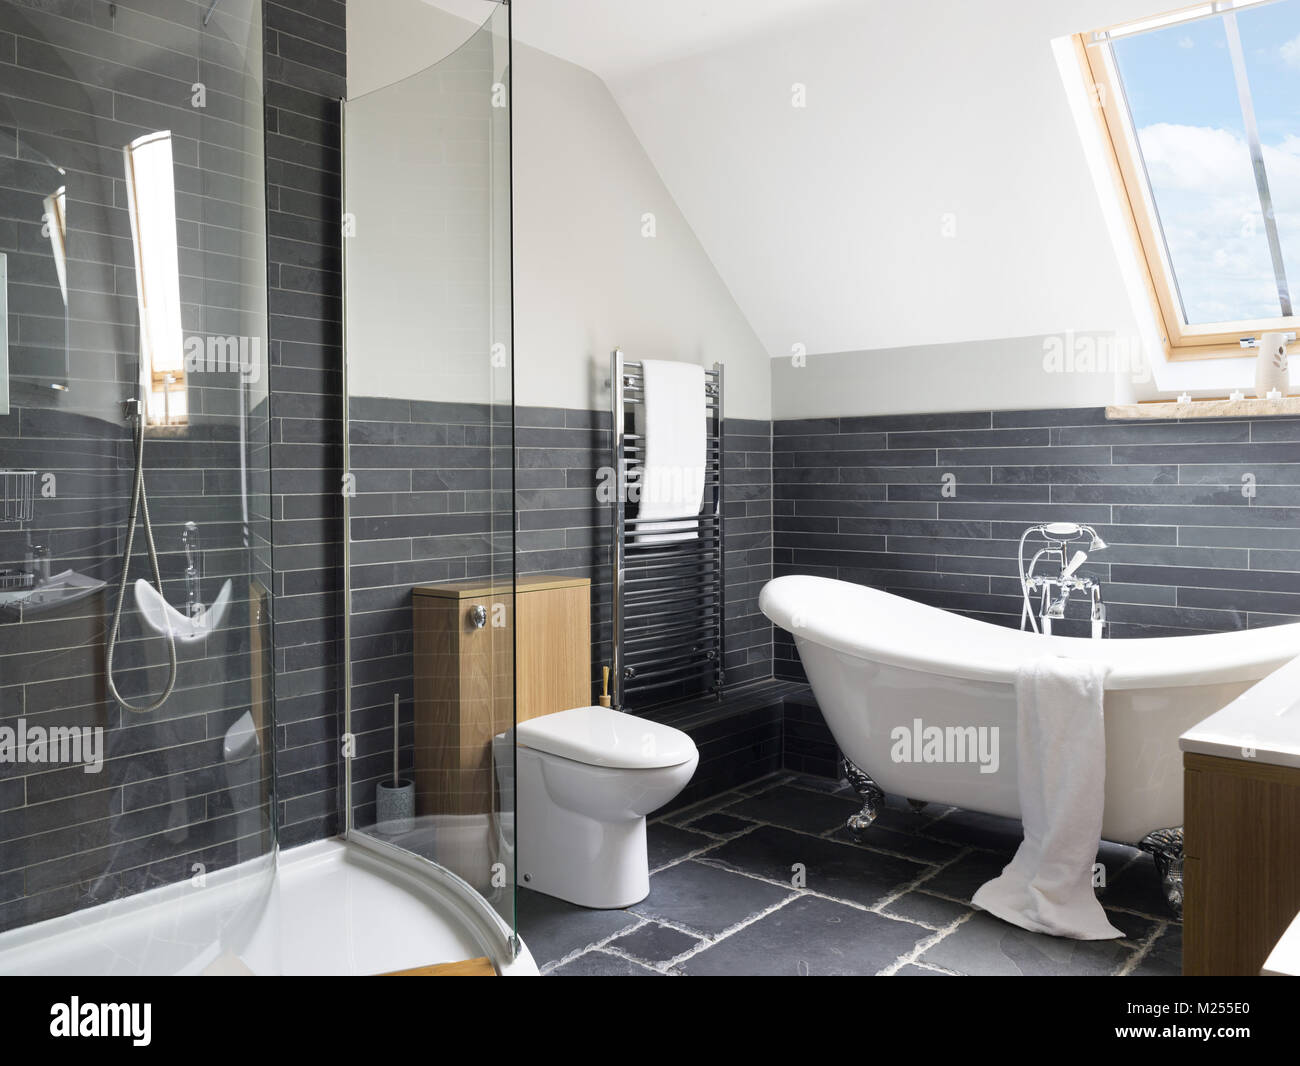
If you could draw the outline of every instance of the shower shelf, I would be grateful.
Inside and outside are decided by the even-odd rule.
[[[1286,416],[1300,416],[1300,396],[1286,396],[1276,400],[1249,398],[1235,400],[1228,398],[1198,399],[1188,402],[1160,401],[1106,406],[1107,421],[1117,420],[1181,419]]]
[[[17,522],[29,522],[33,519],[35,491],[36,471],[30,470],[0,469],[0,522],[12,523]]]

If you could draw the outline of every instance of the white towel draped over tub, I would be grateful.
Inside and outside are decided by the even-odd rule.
[[[692,540],[698,538],[698,516],[703,505],[706,462],[706,418],[705,375],[702,366],[675,361],[645,360],[642,364],[644,390],[642,403],[635,408],[635,426],[643,447],[639,492],[638,519],[649,519],[635,524],[636,543],[659,543]]]
[[[1047,657],[1021,664],[1016,679],[1018,714],[1018,789],[1025,837],[1014,857],[999,876],[983,885],[973,897],[973,904],[1010,923],[1032,931],[1086,940],[1113,939],[1124,935],[1109,922],[1093,889],[1093,868],[1100,839],[1104,799],[1105,755],[1103,708],[1105,666],[1089,661]]]

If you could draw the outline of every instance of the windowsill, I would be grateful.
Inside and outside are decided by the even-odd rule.
[[[1203,418],[1246,418],[1300,416],[1300,395],[1291,395],[1275,400],[1259,399],[1251,397],[1235,400],[1226,398],[1193,400],[1189,402],[1163,401],[1110,405],[1106,408],[1106,420],[1181,420]]]
[[[1234,360],[1253,361],[1257,355],[1256,349],[1243,349],[1237,343],[1231,346],[1176,348],[1170,349],[1166,360],[1171,363],[1192,363],[1205,360]]]
[[[145,426],[145,433],[146,439],[180,439],[190,436],[192,426],[188,423],[162,425],[152,424]]]

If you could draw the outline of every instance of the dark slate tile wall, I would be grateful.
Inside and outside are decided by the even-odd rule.
[[[802,691],[802,685],[768,681],[729,688],[721,700],[697,700],[663,709],[656,718],[687,733],[695,743],[700,755],[699,763],[690,783],[665,809],[676,810],[780,770],[783,766],[784,703],[790,694]]]
[[[611,507],[597,501],[596,489],[600,470],[611,467],[612,423],[609,412],[520,406],[516,409],[517,563],[519,575],[560,574],[591,579],[592,700],[598,696],[602,666],[611,663]]]
[[[612,432],[609,414],[584,410],[519,407],[516,412],[518,537],[519,574],[558,573],[592,578],[593,699],[598,692],[602,665],[611,662],[611,508],[597,502],[595,489],[601,469],[611,466]],[[725,668],[728,688],[771,677],[772,628],[757,609],[758,592],[771,575],[771,479],[770,422],[731,418],[725,423],[724,516],[727,593]]]
[[[773,512],[772,423],[765,421],[732,418],[725,420],[724,457],[725,564],[727,573],[726,668],[727,685],[743,685],[773,676],[773,628],[758,609],[758,597],[764,584],[772,578]]]
[[[358,746],[352,765],[356,825],[374,824],[374,785],[392,772],[392,696],[400,697],[399,747],[403,770],[411,769],[413,733],[412,587],[491,575],[510,559],[509,409],[495,413],[485,404],[455,404],[353,396],[350,401],[351,468],[357,493],[351,502],[352,649],[352,731]],[[497,440],[507,441],[503,463],[492,464]]]
[[[367,781],[385,773],[393,691],[400,693],[406,708],[411,694],[410,588],[416,584],[485,576],[492,561],[493,523],[510,514],[509,482],[501,469],[493,480],[488,444],[503,438],[503,427],[490,435],[486,405],[421,403],[390,398],[352,398],[351,442],[358,494],[353,502],[352,541],[354,600],[354,733],[375,732],[374,752],[354,763],[354,781]],[[600,469],[609,465],[612,436],[608,413],[522,406],[515,410],[515,439],[518,573],[582,576],[592,579],[592,699],[598,694],[601,666],[610,659],[610,512],[595,494]],[[727,672],[729,686],[771,677],[771,628],[757,610],[757,594],[771,573],[771,480],[768,422],[728,421],[726,509],[728,587]],[[509,550],[498,527],[495,541],[498,557]]]
[[[1111,547],[1088,560],[1084,571],[1102,580],[1114,638],[1173,635],[1270,625],[1300,619],[1300,419],[1107,422],[1102,408],[776,421],[773,435],[775,574],[812,573],[861,583],[1001,625],[1019,626],[1020,605],[1016,563],[1017,540],[1026,526],[1049,519],[1092,523]],[[792,642],[780,633],[775,650],[778,676],[802,677]],[[1086,623],[1075,617],[1062,632],[1086,636]],[[955,476],[955,497],[941,495],[945,472]],[[1244,479],[1253,479],[1255,496],[1243,496]]]
[[[342,559],[342,401],[341,208],[339,101],[346,93],[345,0],[283,0],[265,3],[265,114],[274,518],[277,780],[280,845],[285,848],[340,831],[340,766]]]
[[[75,767],[0,766],[0,930],[191,876],[194,862],[216,870],[266,849],[270,824],[257,800],[268,789],[267,765],[253,765],[235,789],[222,758],[222,737],[251,708],[249,584],[265,567],[267,530],[256,506],[268,435],[264,380],[253,388],[248,426],[254,507],[245,548],[239,484],[239,386],[233,374],[194,373],[187,384],[191,415],[187,428],[150,430],[145,471],[167,598],[184,604],[182,526],[191,520],[200,524],[202,595],[209,603],[224,580],[232,581],[232,607],[222,630],[204,643],[180,648],[179,687],[162,710],[141,717],[119,709],[105,692],[105,638],[121,566],[133,458],[120,402],[134,393],[138,346],[135,282],[120,148],[134,137],[163,128],[173,130],[184,332],[261,334],[260,310],[246,293],[261,290],[261,199],[239,146],[261,139],[260,126],[242,125],[261,88],[230,41],[248,36],[233,6],[200,37],[198,4],[47,2],[0,5],[0,249],[10,257],[11,413],[0,418],[0,467],[26,467],[54,477],[29,523],[0,525],[0,570],[22,570],[29,542],[49,547],[53,572],[71,568],[110,584],[85,601],[49,612],[0,615],[0,724],[103,727],[107,761],[98,776]],[[166,683],[165,645],[126,611],[114,672],[123,694],[140,703]],[[42,231],[43,198],[61,184],[67,187],[67,311],[48,242]],[[209,86],[208,109],[197,115],[189,99],[195,79]],[[139,540],[131,576],[145,573]]]

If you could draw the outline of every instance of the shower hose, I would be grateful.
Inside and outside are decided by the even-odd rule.
[[[164,609],[164,618],[168,628],[167,635],[169,662],[169,678],[164,691],[154,702],[143,705],[132,704],[119,693],[114,678],[113,661],[119,637],[122,610],[126,596],[129,568],[139,521],[142,517],[149,558],[152,566],[156,588],[161,596],[163,587],[157,550],[148,507],[147,494],[144,482],[144,453],[145,435],[142,403],[137,403],[134,417],[135,437],[135,455],[134,482],[118,595],[106,651],[106,675],[109,691],[117,703],[128,711],[141,714],[153,712],[161,708],[170,697],[176,685],[178,673],[178,656],[175,637]]]

